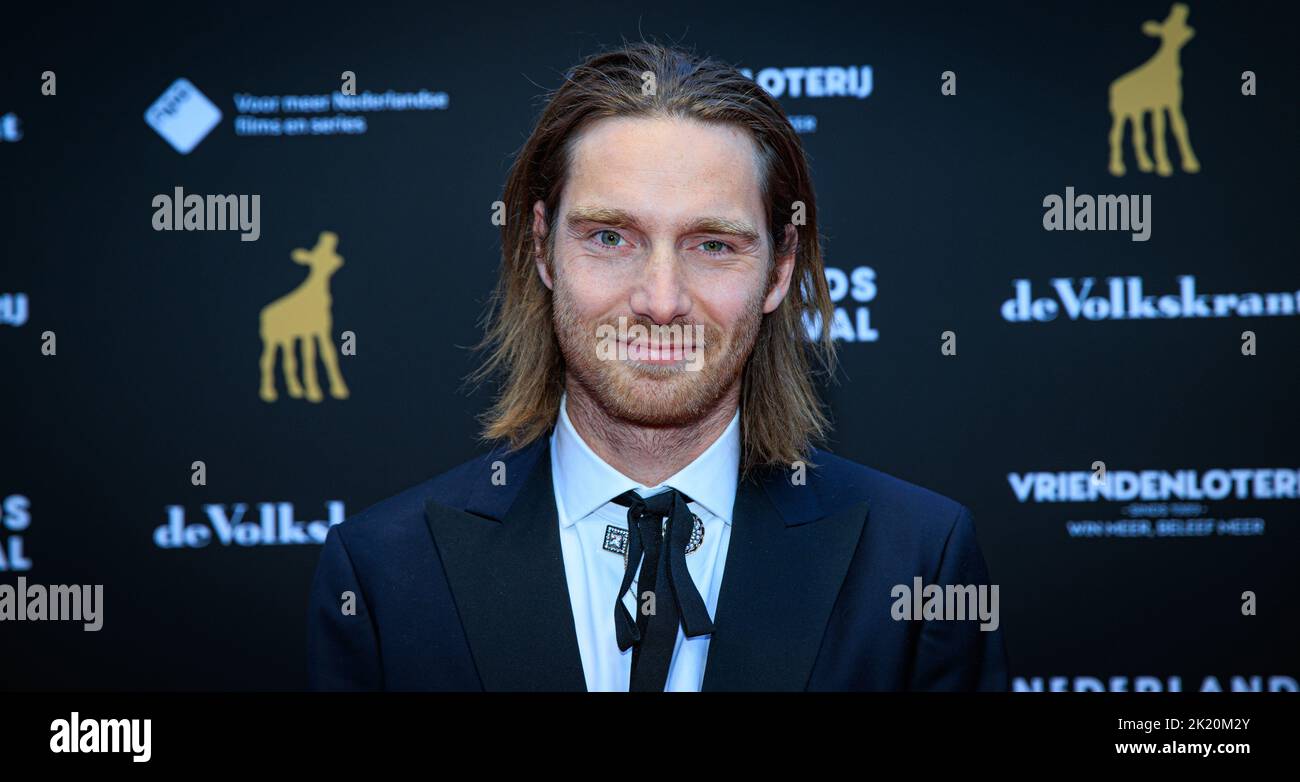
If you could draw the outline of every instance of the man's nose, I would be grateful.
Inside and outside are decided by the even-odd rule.
[[[689,312],[691,304],[680,262],[672,250],[658,249],[651,256],[645,265],[634,289],[630,304],[634,312],[659,324],[668,324]]]

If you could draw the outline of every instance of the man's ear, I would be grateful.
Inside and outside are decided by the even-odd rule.
[[[781,253],[775,257],[775,268],[773,274],[775,278],[763,304],[763,310],[765,314],[773,312],[780,304],[787,294],[791,280],[798,248],[798,240],[797,229],[791,224],[785,224],[785,234],[782,247],[776,250]]]
[[[547,238],[546,210],[543,201],[539,199],[533,204],[533,249],[535,264],[541,279],[548,289],[553,289],[553,282],[551,276],[551,271],[546,264],[545,245]]]

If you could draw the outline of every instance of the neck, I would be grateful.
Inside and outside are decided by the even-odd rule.
[[[571,380],[566,385],[567,398],[566,412],[574,428],[588,446],[607,463],[621,473],[646,486],[657,486],[699,457],[727,428],[739,404],[739,383],[734,384],[708,412],[696,420],[679,426],[648,427],[613,417],[583,388]]]
[[[1167,59],[1176,59],[1182,46],[1174,46],[1162,41],[1157,51],[1151,59],[1169,60]]]
[[[329,277],[312,271],[299,286],[299,290],[311,290],[324,292],[328,296],[328,287]]]

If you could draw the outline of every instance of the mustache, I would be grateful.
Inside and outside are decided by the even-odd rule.
[[[619,316],[617,327],[608,323],[602,323],[594,328],[596,357],[601,360],[638,361],[685,361],[689,371],[697,371],[701,368],[706,344],[709,340],[703,324],[657,324],[652,321],[647,325],[636,322],[629,324],[626,316]]]
[[[616,336],[620,341],[669,348],[704,349],[706,345],[717,346],[724,332],[717,325],[680,318],[667,323],[657,323],[651,318],[619,316],[614,319],[601,319],[591,324],[594,333],[599,338],[609,339]]]

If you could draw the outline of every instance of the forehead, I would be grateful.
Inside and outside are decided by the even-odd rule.
[[[736,126],[684,118],[616,118],[599,119],[582,130],[574,144],[567,183],[561,201],[561,210],[573,205],[622,208],[652,223],[678,223],[704,215],[748,221],[764,226],[757,147],[748,132]]]

